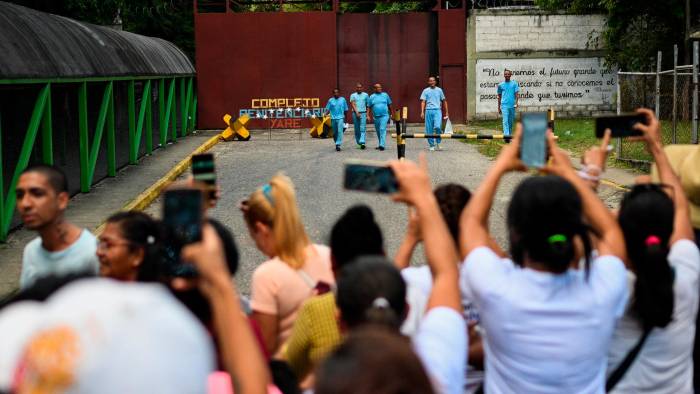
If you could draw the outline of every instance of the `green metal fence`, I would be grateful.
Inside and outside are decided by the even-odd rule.
[[[41,86],[35,101],[21,147],[21,151],[15,167],[6,194],[4,182],[5,169],[2,160],[2,113],[0,113],[0,241],[5,241],[11,226],[16,201],[15,188],[20,174],[28,165],[40,129],[41,131],[41,160],[46,164],[54,164],[51,93],[52,86],[58,84],[78,84],[78,115],[80,175],[80,191],[86,193],[90,191],[104,134],[107,154],[107,177],[115,177],[117,168],[115,133],[115,117],[114,86],[116,82],[127,82],[128,137],[129,145],[129,164],[137,164],[142,138],[145,132],[145,152],[150,155],[154,149],[153,141],[152,101],[150,97],[157,83],[158,95],[159,143],[161,147],[166,147],[169,137],[172,142],[191,133],[195,128],[197,99],[195,90],[195,77],[191,75],[180,75],[176,76],[147,76],[27,79],[0,79],[0,85],[37,85]],[[90,126],[88,116],[88,84],[95,84],[103,86],[103,92],[96,124]],[[136,105],[135,85],[137,81],[143,82],[143,95],[138,111]],[[177,128],[177,92],[180,96],[180,114],[181,120],[179,134]],[[90,139],[90,129],[94,130],[92,141]]]

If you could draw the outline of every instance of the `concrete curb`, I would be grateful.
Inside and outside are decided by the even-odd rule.
[[[122,207],[123,211],[135,210],[139,211],[143,210],[151,204],[169,184],[177,178],[190,167],[192,155],[200,154],[206,152],[222,140],[218,133],[201,145],[173,167],[162,177],[128,203]],[[95,229],[94,233],[97,237],[103,230],[105,225],[104,221]]]

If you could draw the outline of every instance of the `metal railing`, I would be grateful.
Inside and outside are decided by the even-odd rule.
[[[693,65],[678,65],[678,48],[674,45],[674,68],[667,70],[661,70],[662,52],[657,53],[657,70],[653,72],[618,72],[617,99],[617,113],[629,113],[640,107],[653,108],[662,125],[662,137],[665,144],[698,144],[698,111],[700,103],[698,99],[698,41],[693,44]],[[642,145],[624,140],[619,140],[617,144],[617,159],[630,162],[649,163],[652,158]]]
[[[29,165],[38,135],[41,142],[41,152],[39,161],[45,164],[54,164],[53,127],[52,88],[58,85],[77,85],[77,103],[78,145],[80,181],[80,192],[86,193],[91,191],[103,138],[106,146],[107,177],[115,177],[117,172],[115,105],[115,84],[126,83],[127,92],[128,134],[128,164],[137,164],[142,140],[145,132],[145,155],[153,152],[152,92],[154,83],[158,85],[158,95],[159,145],[164,148],[168,142],[176,142],[179,137],[184,137],[195,129],[197,102],[194,75],[179,75],[174,76],[146,76],[20,79],[0,79],[0,87],[10,85],[16,87],[39,88],[21,145],[18,159],[5,193],[5,170],[2,157],[3,135],[3,114],[0,110],[0,241],[4,241],[11,227],[16,199],[15,190],[20,174]],[[90,125],[88,87],[101,89],[100,105],[94,125]],[[176,85],[180,82],[180,129],[178,137],[177,120]],[[136,108],[136,83],[142,85],[142,95],[138,112]],[[10,132],[6,138],[16,138],[20,133]]]

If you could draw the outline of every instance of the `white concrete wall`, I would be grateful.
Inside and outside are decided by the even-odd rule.
[[[503,79],[503,70],[509,67],[514,73],[513,79],[521,84],[519,112],[542,111],[551,108],[555,109],[559,116],[568,117],[588,116],[611,112],[615,108],[617,80],[616,71],[605,66],[601,35],[604,30],[606,20],[604,15],[571,15],[534,10],[475,10],[468,18],[468,93],[468,118],[498,118],[496,87]]]
[[[476,52],[513,51],[592,50],[599,49],[600,42],[596,45],[595,40],[590,42],[589,38],[599,37],[605,23],[605,17],[601,15],[573,15],[542,14],[538,15],[476,15]]]

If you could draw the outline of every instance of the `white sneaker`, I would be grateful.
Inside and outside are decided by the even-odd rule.
[[[429,147],[429,151],[435,151],[435,147],[431,146]]]
[[[439,151],[443,150],[442,149],[440,144],[436,144],[438,152]]]

